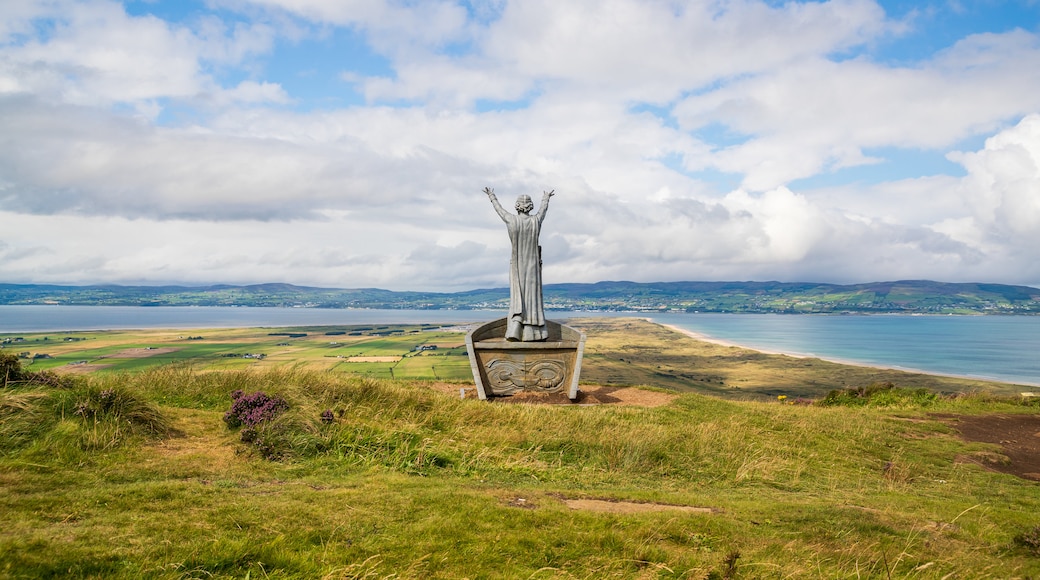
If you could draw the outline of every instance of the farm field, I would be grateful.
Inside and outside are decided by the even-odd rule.
[[[472,376],[465,348],[463,331],[429,326],[330,326],[322,327],[114,331],[0,334],[0,341],[7,341],[4,351],[22,354],[25,368],[33,370],[51,370],[61,373],[108,373],[140,370],[170,364],[188,364],[199,370],[267,369],[289,366],[390,378],[395,376],[448,381],[466,380]]]
[[[133,372],[169,364],[189,365],[196,370],[265,370],[293,367],[377,378],[419,380],[472,385],[472,376],[464,343],[466,328],[406,325],[319,327],[115,331],[60,333],[0,334],[4,352],[21,354],[25,369],[81,374]],[[587,318],[568,321],[588,334],[581,383],[589,385],[614,386],[648,385],[679,392],[698,392],[726,398],[767,400],[783,395],[791,398],[824,396],[829,390],[885,382],[943,392],[982,392],[1012,396],[1033,388],[988,381],[843,364],[819,359],[770,354],[696,340],[647,320]]]

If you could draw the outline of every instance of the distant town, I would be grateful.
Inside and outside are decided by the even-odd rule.
[[[1040,314],[1040,289],[1027,286],[975,283],[950,283],[916,280],[845,285],[814,283],[753,282],[602,282],[591,284],[549,284],[544,287],[545,305],[549,310],[610,311],[821,314],[866,313],[975,314]],[[378,289],[343,289],[297,286],[289,284],[221,285],[200,287],[178,286],[68,286],[25,284],[0,284],[0,305],[169,306],[217,306],[384,309],[505,309],[509,299],[508,288],[481,289],[454,293],[401,292]]]

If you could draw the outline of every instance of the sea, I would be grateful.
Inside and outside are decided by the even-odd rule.
[[[1040,316],[842,315],[806,315],[550,311],[549,317],[555,319],[582,317],[639,317],[670,325],[707,338],[765,351],[904,370],[995,380],[1040,388]],[[425,324],[448,325],[486,322],[505,315],[501,310],[407,310],[211,307],[27,306],[0,306],[0,333],[50,332],[158,328],[281,327],[290,326],[382,324]]]

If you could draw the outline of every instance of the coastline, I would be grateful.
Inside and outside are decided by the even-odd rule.
[[[998,382],[1011,385],[1016,385],[1035,389],[1040,388],[1040,383],[1020,382],[1012,382],[998,378],[991,377],[929,371],[921,369],[884,365],[844,359],[788,352],[778,350],[753,347],[716,338],[671,324],[654,321],[648,317],[643,319],[699,341],[726,347],[740,348],[765,354],[786,356],[798,359],[806,359],[813,358],[838,364],[878,369],[962,379]]]
[[[755,351],[766,354],[789,356],[795,358],[820,358],[810,355],[793,353],[748,346],[716,338],[671,324],[659,322],[649,318],[643,318],[648,321],[700,341],[727,347],[732,347]],[[830,362],[840,362],[843,364],[857,364],[860,366],[873,366],[851,362],[833,360]]]

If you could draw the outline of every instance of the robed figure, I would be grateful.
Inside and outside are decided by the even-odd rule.
[[[549,199],[554,195],[554,191],[544,192],[538,214],[531,215],[534,205],[529,195],[519,195],[515,206],[517,214],[513,214],[502,207],[492,189],[486,187],[484,191],[488,196],[498,214],[506,224],[512,247],[510,266],[510,303],[506,335],[506,340],[530,342],[547,340],[548,332],[545,322],[542,292],[541,263],[541,250],[539,243],[540,228],[547,210]]]

